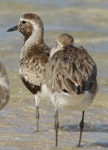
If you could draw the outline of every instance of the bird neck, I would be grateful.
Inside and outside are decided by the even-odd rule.
[[[41,46],[44,42],[43,37],[43,29],[41,28],[37,30],[34,30],[30,36],[27,38],[26,36],[25,39],[24,44],[21,50],[20,59],[21,60],[27,55],[32,52],[30,51],[33,51],[34,47],[40,47],[40,44]]]
[[[43,36],[44,32],[43,28],[39,28],[38,26],[38,28],[34,30],[31,34],[32,35],[27,36],[26,34],[24,41],[24,46],[28,47],[26,46],[28,45],[36,45],[37,43],[37,45],[41,43],[44,43]]]

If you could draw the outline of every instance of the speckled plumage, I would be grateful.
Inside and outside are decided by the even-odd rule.
[[[9,84],[9,80],[6,70],[3,65],[4,64],[0,63],[0,111],[8,102],[10,97]]]
[[[60,36],[57,41],[59,41],[58,44],[59,49],[55,50],[56,51],[50,59],[49,59],[47,67],[47,77],[51,79],[52,80],[48,80],[47,78],[47,85],[50,90],[53,94],[58,93],[58,95],[61,93],[67,94],[67,97],[69,94],[69,98],[71,94],[71,100],[73,95],[73,100],[74,102],[75,96],[80,95],[80,94],[83,95],[87,92],[91,93],[91,98],[90,102],[92,102],[97,90],[97,82],[96,78],[97,74],[97,68],[95,63],[91,57],[86,50],[82,47],[77,47],[73,46],[73,42],[71,41],[66,44],[66,40],[64,40],[65,41],[65,45],[63,45],[63,40],[64,39],[66,39],[66,37],[70,39],[66,33],[65,36],[63,36],[64,34]],[[57,103],[59,103],[59,98],[55,103],[58,108]],[[61,39],[63,37],[62,42],[60,41]],[[62,102],[61,104],[61,109],[62,107]],[[87,108],[83,108],[81,110],[85,109]],[[61,45],[59,43],[61,42]],[[75,103],[71,104],[73,105]]]
[[[30,48],[30,52],[29,50],[27,47],[28,52],[27,50],[24,54],[23,51],[24,49],[25,51],[25,47],[22,48],[21,58],[20,63],[20,75],[22,80],[24,80],[30,84],[34,85],[34,88],[36,86],[40,86],[40,88],[42,84],[45,84],[45,78],[46,68],[46,64],[48,60],[49,56],[49,53],[44,51],[49,49],[48,48],[45,44],[40,44],[39,47],[36,45],[35,45],[31,47]],[[38,91],[39,90],[34,90],[33,94],[34,93],[35,95]],[[33,89],[30,89],[29,87],[30,92]],[[32,88],[33,88],[33,86],[31,87]]]
[[[49,90],[50,99],[56,108],[57,115],[58,117],[58,113],[57,111],[60,107],[60,109],[65,109],[73,111],[74,110],[78,110],[83,111],[82,119],[83,117],[84,119],[84,112],[88,106],[93,100],[98,90],[97,81],[96,76],[97,78],[97,69],[96,65],[94,61],[88,53],[82,46],[80,47],[75,47],[71,35],[65,34],[63,34],[58,37],[57,42],[58,43],[57,47],[52,49],[51,52],[50,58],[47,65],[47,76],[46,74],[47,80],[47,86]],[[81,137],[80,136],[79,145],[80,146],[81,141]],[[81,122],[82,125],[85,122]],[[50,80],[47,79],[51,78],[50,79]],[[58,124],[55,125],[58,126]],[[79,133],[82,134],[82,132]]]
[[[43,24],[39,16],[35,14],[28,13],[26,14],[25,14],[20,17],[18,25],[12,28],[8,29],[8,31],[18,30],[20,32],[24,35],[24,44],[21,50],[20,57],[20,67],[19,71],[21,79],[26,87],[33,93],[35,97],[36,107],[36,117],[39,121],[39,116],[38,111],[39,107],[39,103],[42,98],[45,99],[46,94],[45,83],[46,65],[48,61],[50,53],[50,49],[44,42],[43,33],[44,35],[44,29]],[[37,132],[38,130],[38,124],[37,126]]]
[[[21,50],[20,61],[20,70],[21,80],[23,77],[23,81],[24,80],[35,86],[40,86],[43,84],[45,84],[45,77],[44,79],[45,74],[46,64],[48,60],[49,56],[50,49],[49,48],[44,42],[43,35],[44,30],[43,29],[43,25],[41,20],[40,17],[34,14],[24,14],[20,19],[21,21],[19,25],[18,29],[22,34],[23,32],[24,38],[25,36],[25,41],[24,45]],[[22,23],[23,21],[27,21],[26,22],[23,26]],[[37,94],[37,91],[36,92]]]

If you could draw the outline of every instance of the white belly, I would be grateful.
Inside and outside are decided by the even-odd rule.
[[[40,93],[39,91],[37,94],[37,95],[40,100],[48,100],[49,99],[47,86],[44,84],[43,84],[41,88],[42,88]]]
[[[49,96],[50,94],[50,99],[56,108],[60,109],[75,110],[80,110],[82,111],[86,109],[90,104],[93,100],[94,96],[94,95],[88,92],[86,92],[85,94],[73,95],[68,94],[70,93],[65,93],[64,92],[60,93],[54,93],[53,96],[50,92]]]

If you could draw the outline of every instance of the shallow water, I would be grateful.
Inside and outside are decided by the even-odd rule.
[[[100,150],[108,149],[108,99],[107,101],[108,93],[108,47],[108,16],[108,0],[53,0],[55,1],[47,0],[38,0],[40,1],[32,0],[10,0],[6,1],[2,0],[0,2],[0,34],[1,32],[0,41],[0,60],[5,66],[7,70],[10,80],[11,99],[7,106],[0,112],[0,150],[56,150],[77,150],[76,146],[78,142],[79,134],[79,129],[78,125],[80,121],[81,116],[81,112],[65,112],[67,111],[60,112],[59,121],[60,119],[59,144],[58,148],[55,147],[54,117],[54,109],[51,103],[46,101],[41,102],[40,109],[40,113],[41,113],[39,133],[34,133],[36,120],[35,119],[35,113],[34,98],[32,94],[27,90],[20,80],[18,72],[20,50],[23,44],[23,38],[21,34],[17,32],[11,33],[7,33],[6,30],[12,26],[18,24],[19,16],[24,13],[29,12],[37,13],[42,19],[44,24],[45,30],[45,41],[50,47],[56,43],[56,39],[58,35],[65,32],[73,35],[75,41],[75,45],[83,45],[89,52],[93,58],[96,62],[98,69],[98,73],[99,91],[93,103],[86,112],[85,121],[85,127],[82,140],[82,145],[81,150],[91,150],[102,149]]]

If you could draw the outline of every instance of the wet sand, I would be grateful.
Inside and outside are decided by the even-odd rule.
[[[26,99],[19,102],[10,102],[5,109],[1,111],[0,116],[1,121],[0,124],[0,149],[3,150],[15,150],[19,149],[24,150],[36,149],[43,150],[56,150],[54,149],[61,150],[73,150],[80,149],[84,150],[97,149],[107,149],[108,147],[108,117],[107,108],[104,107],[94,102],[92,106],[86,111],[85,120],[85,126],[82,139],[82,146],[81,148],[77,148],[76,146],[78,142],[79,134],[79,125],[78,127],[81,117],[81,112],[66,112],[64,111],[59,113],[60,126],[59,135],[59,145],[56,149],[55,144],[55,140],[54,119],[54,110],[51,103],[47,103],[46,101],[43,101],[40,106],[40,121],[39,132],[34,134],[36,122],[35,117],[35,108],[33,104],[33,97],[29,97],[31,98],[26,98]]]

